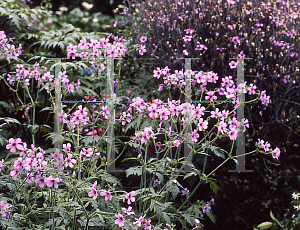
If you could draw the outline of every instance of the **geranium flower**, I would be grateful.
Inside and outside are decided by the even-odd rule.
[[[235,44],[240,43],[240,41],[238,37],[239,36],[236,36],[232,38],[232,42]]]
[[[110,200],[112,200],[112,197],[110,192],[106,190],[102,189],[100,193],[100,196],[105,196],[105,201]]]
[[[232,60],[229,64],[230,68],[232,69],[236,68],[237,64],[237,62],[233,61]]]
[[[173,140],[173,144],[176,148],[177,147],[180,145],[180,141],[179,140],[175,140],[174,142]]]
[[[125,222],[124,218],[123,218],[122,214],[118,213],[120,214],[115,214],[115,215],[118,219],[115,220],[115,224],[119,225],[119,227],[123,227]]]
[[[130,202],[135,202],[135,198],[133,197],[135,194],[135,192],[133,191],[125,195],[125,198],[128,199],[127,203],[130,204],[132,203]]]
[[[77,163],[76,162],[76,160],[74,159],[72,159],[72,154],[70,153],[66,154],[69,156],[66,158],[65,159],[65,166],[68,167],[72,168],[75,166],[73,164]]]
[[[140,41],[143,43],[147,41],[147,37],[145,36],[141,36]]]
[[[96,188],[93,186],[94,187],[89,187],[90,191],[91,190],[88,194],[89,197],[93,197],[93,200],[97,200],[96,199],[98,195]]]
[[[54,185],[55,188],[58,188],[58,184],[57,183],[61,180],[58,178],[54,178],[51,176],[49,176],[49,177],[45,179],[45,182],[48,187],[52,187]]]
[[[22,145],[19,143],[23,143],[22,142],[20,138],[16,138],[16,140],[15,140],[12,138],[10,138],[9,141],[10,144],[6,145],[6,149],[10,149],[10,152],[15,153],[17,148],[19,150],[24,150]]]
[[[126,208],[123,207],[121,208],[124,212],[125,213],[129,216],[132,215],[136,214],[133,212],[131,212],[132,208],[133,207],[129,206],[127,211]]]

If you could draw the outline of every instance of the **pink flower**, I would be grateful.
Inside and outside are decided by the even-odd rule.
[[[68,157],[66,158],[65,159],[65,166],[67,167],[70,166],[68,167],[72,168],[75,166],[73,164],[77,163],[76,162],[76,160],[74,159],[72,159],[72,154],[70,153],[68,153]]]
[[[173,140],[173,144],[176,148],[177,147],[180,145],[180,141],[179,140],[175,140],[174,142]]]
[[[58,188],[58,184],[57,183],[61,180],[58,178],[54,178],[51,176],[49,176],[49,177],[45,179],[45,182],[48,187],[52,187],[54,185],[55,188]]]
[[[140,41],[143,43],[147,41],[147,37],[145,36],[141,36]]]
[[[35,183],[39,183],[39,185],[42,189],[44,187],[45,183],[45,182],[46,177],[44,176],[40,176],[39,174],[36,178]]]
[[[145,49],[146,45],[140,45],[139,49],[140,47],[139,54],[142,55],[146,52],[146,47]]]
[[[69,143],[65,144],[63,144],[62,148],[63,146],[63,151],[66,153],[71,151],[71,144]]]
[[[160,84],[158,90],[158,91],[162,91],[163,90],[163,86],[164,85]]]
[[[115,214],[115,215],[118,219],[115,220],[115,224],[119,225],[119,227],[123,227],[125,222],[124,218],[123,218],[122,214],[118,213],[120,214]]]
[[[197,139],[199,136],[199,134],[195,133],[198,131],[194,130],[192,133],[191,138],[192,138],[192,142],[196,142],[199,140]]]
[[[187,50],[183,50],[183,54],[186,56],[188,56],[188,51]]]
[[[132,223],[138,227],[142,227],[141,226],[144,221],[144,219],[146,215],[142,216],[138,218],[140,219],[134,218],[138,221],[134,222]]]
[[[250,95],[253,94],[255,94],[255,89],[257,88],[256,85],[254,85],[251,83],[249,88],[248,89]]]
[[[233,30],[233,26],[232,25],[228,25],[228,28],[231,30]]]
[[[0,172],[1,172],[3,165],[4,160],[3,158],[0,162]]]
[[[90,191],[91,190],[88,194],[89,197],[93,197],[93,200],[97,200],[96,199],[98,195],[96,188],[93,186],[94,187],[89,187]]]
[[[232,69],[236,68],[237,64],[237,62],[233,61],[232,60],[229,64],[230,68]]]
[[[277,147],[271,152],[275,153],[271,156],[274,158],[278,159],[280,155],[280,149]]]
[[[133,207],[129,206],[127,211],[126,208],[122,207],[121,210],[122,208],[123,212],[127,214],[128,216],[136,214],[133,212],[131,212],[132,208]]]
[[[110,192],[103,189],[102,189],[100,193],[100,196],[105,196],[105,200],[107,201],[108,200],[112,200],[112,197]]]
[[[203,121],[203,118],[200,118],[199,120],[198,127],[199,131],[200,131],[204,130],[208,128],[208,122],[207,121]]]
[[[209,100],[208,99],[211,101],[215,100],[218,98],[214,95],[214,91],[211,91],[206,94],[209,96],[205,96],[205,100]]]
[[[11,177],[12,175],[13,180],[17,180],[16,179],[20,172],[18,169],[14,169],[16,170],[10,172]]]
[[[237,138],[237,131],[238,133],[237,129],[233,129],[235,128],[231,129],[228,133],[228,134],[230,138],[230,140],[236,140]]]
[[[130,204],[132,203],[130,202],[135,202],[135,198],[133,197],[135,194],[135,192],[133,191],[125,195],[125,198],[128,199],[127,203]]]
[[[238,37],[239,36],[236,36],[232,38],[232,42],[235,44],[240,43],[240,41]]]
[[[263,147],[265,152],[265,153],[269,151],[270,149],[269,150],[270,144],[267,142],[266,142]]]
[[[12,138],[10,138],[9,141],[10,144],[6,145],[6,149],[10,149],[10,152],[15,153],[16,151],[16,149],[23,150],[24,150],[22,145],[19,143],[23,143],[22,142],[20,138],[18,138],[15,140]]]

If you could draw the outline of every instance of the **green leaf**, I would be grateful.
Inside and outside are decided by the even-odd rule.
[[[44,224],[42,230],[43,230],[52,225],[53,224],[53,220],[52,219],[50,220]]]
[[[86,146],[87,146],[92,143],[93,143],[93,139],[94,139],[94,143],[95,142],[99,141],[101,138],[99,137],[95,137],[93,138],[93,136],[87,136],[89,137],[85,137],[82,141],[85,145]]]
[[[268,229],[272,227],[273,223],[271,222],[264,222],[260,224],[257,226],[259,229]]]
[[[52,107],[46,107],[41,110],[40,111],[40,112],[45,111],[50,111],[48,110],[53,111],[54,111],[54,109],[52,105],[50,106]]]
[[[0,106],[2,106],[7,109],[12,110],[16,109],[11,105],[4,101],[0,101]]]
[[[142,166],[134,166],[136,167],[131,167],[124,171],[126,171],[126,176],[128,177],[130,175],[134,175],[141,176],[142,174]]]
[[[210,180],[207,181],[210,183],[210,187],[213,191],[216,195],[217,193],[217,191],[220,190],[220,187],[214,182]]]
[[[216,223],[216,219],[211,210],[208,211],[210,212],[206,213],[207,215],[213,223]]]
[[[281,227],[283,227],[281,224],[278,220],[279,219],[276,219],[272,212],[272,209],[270,212],[270,217]]]
[[[1,146],[5,146],[6,142],[6,140],[0,133],[0,144]]]

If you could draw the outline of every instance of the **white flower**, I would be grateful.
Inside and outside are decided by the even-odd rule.
[[[86,2],[82,2],[82,6],[88,10],[92,8],[93,6],[93,4],[90,4]]]
[[[298,205],[294,205],[294,208],[297,209],[298,212],[300,209],[300,205],[296,206]]]
[[[292,195],[293,199],[299,200],[298,199],[300,194],[298,193],[297,195],[294,191]]]

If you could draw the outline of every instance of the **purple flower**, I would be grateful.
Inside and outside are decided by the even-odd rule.
[[[158,187],[158,186],[160,183],[161,182],[157,179],[155,179],[154,182],[154,187]]]
[[[211,208],[207,203],[206,205],[203,209],[203,213],[208,213]]]
[[[181,190],[182,194],[182,196],[187,195],[185,194],[189,193],[189,190],[186,188],[183,189],[185,190]]]

